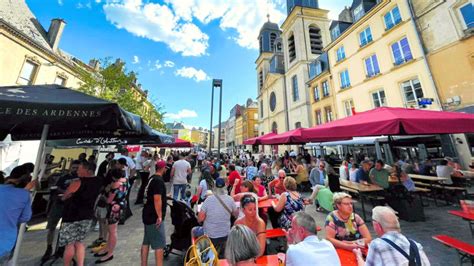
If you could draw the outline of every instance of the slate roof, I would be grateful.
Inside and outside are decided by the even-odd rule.
[[[47,50],[52,51],[52,49],[47,39],[47,32],[42,26],[25,3],[25,0],[0,0],[0,19],[5,23],[25,35],[31,40],[40,45]]]

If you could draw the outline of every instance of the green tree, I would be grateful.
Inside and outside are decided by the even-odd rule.
[[[119,104],[124,109],[128,111],[141,116],[145,122],[155,129],[161,131],[165,131],[165,126],[163,120],[164,113],[162,105],[149,102],[146,96],[140,95],[140,92],[136,89],[137,73],[127,70],[124,62],[118,59],[113,62],[110,57],[100,60],[102,67],[98,73],[90,72],[83,69],[78,69],[83,83],[78,90],[85,93]],[[149,105],[153,108],[145,113],[144,105]]]

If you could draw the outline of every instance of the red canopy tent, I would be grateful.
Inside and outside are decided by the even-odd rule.
[[[271,132],[271,133],[264,134],[264,135],[252,138],[250,138],[244,141],[243,142],[244,145],[258,145],[262,144],[261,141],[267,138],[277,135],[277,134]]]
[[[192,148],[193,146],[193,144],[191,142],[184,140],[176,138],[174,143],[167,144],[151,145],[147,145],[145,146],[150,146],[164,148]]]
[[[439,134],[470,133],[474,133],[474,115],[462,113],[401,108],[382,107],[364,112],[358,113],[352,116],[312,128],[302,130],[302,137],[310,141],[317,141],[322,137],[329,136],[334,139],[342,139],[352,137],[368,136],[391,135],[416,135]]]
[[[301,133],[303,129],[304,128],[296,128],[298,129],[291,130],[280,134],[276,134],[262,139],[261,142],[262,145],[269,145],[288,144],[303,144],[307,142],[302,138]]]

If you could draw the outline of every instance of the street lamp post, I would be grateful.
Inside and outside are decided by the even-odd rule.
[[[220,89],[219,104],[219,108],[218,133],[218,158],[220,159],[220,148],[221,142],[220,144],[221,136],[221,123],[222,105],[222,79],[213,79],[212,84],[213,90],[214,88],[218,88]]]
[[[213,141],[212,133],[213,133],[212,129],[213,119],[213,111],[214,93],[214,85],[212,86],[211,103],[211,107],[210,120],[209,143],[209,155],[210,155],[212,151],[211,149],[213,144],[212,139]]]

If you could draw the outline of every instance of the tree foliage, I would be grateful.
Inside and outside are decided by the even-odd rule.
[[[83,83],[78,90],[85,93],[119,104],[123,109],[141,116],[145,122],[153,128],[159,131],[166,131],[165,125],[163,121],[163,106],[155,103],[147,99],[147,96],[142,94],[141,89],[137,89],[137,74],[132,71],[127,71],[124,62],[119,59],[114,62],[109,57],[101,60],[100,61],[102,67],[98,73],[95,73],[83,70],[79,70]]]

